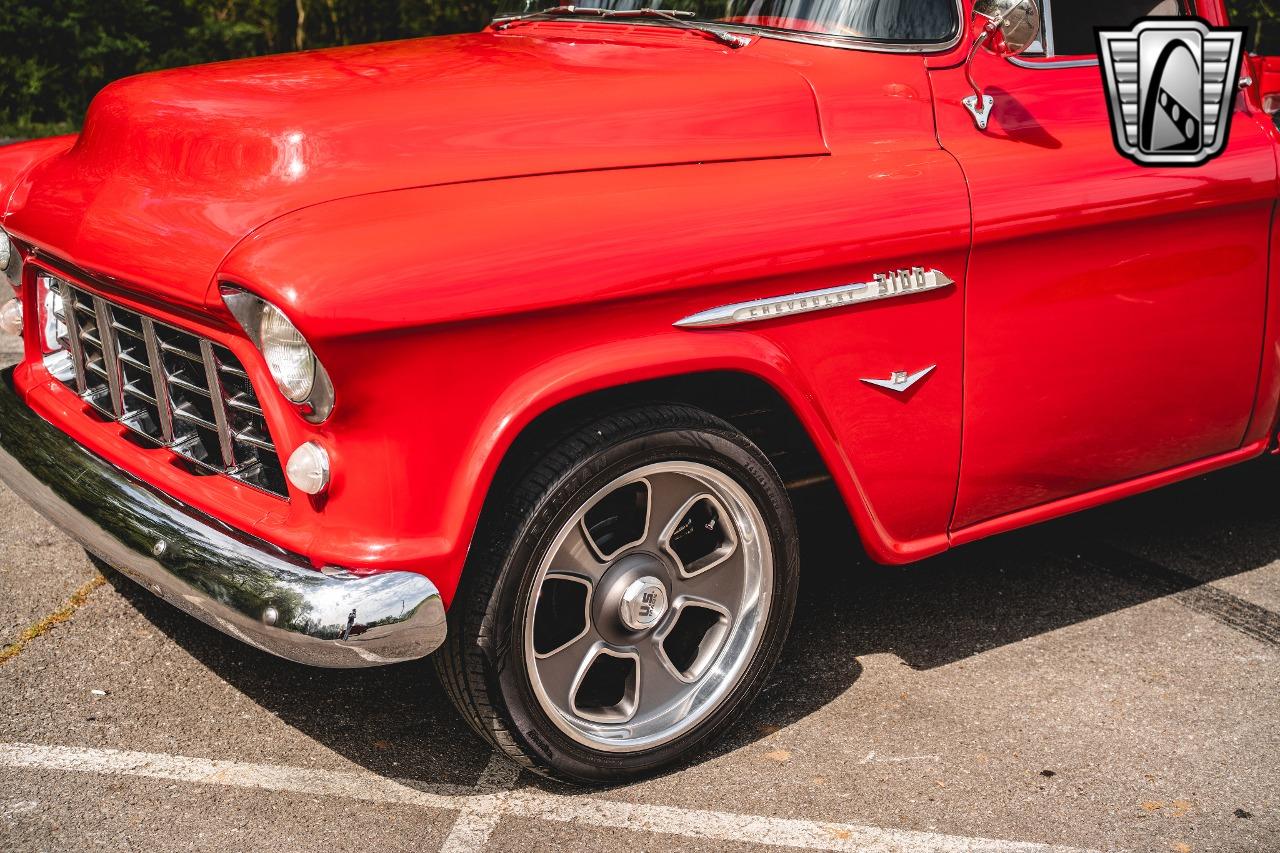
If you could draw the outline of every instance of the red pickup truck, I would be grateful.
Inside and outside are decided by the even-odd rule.
[[[516,8],[480,33],[215,64],[124,79],[97,95],[79,135],[0,148],[0,264],[14,291],[0,324],[24,338],[25,358],[0,381],[0,478],[96,556],[180,608],[251,645],[302,663],[348,668],[435,656],[443,685],[478,732],[525,766],[565,779],[593,781],[648,774],[685,758],[727,727],[762,686],[787,634],[801,569],[789,487],[833,480],[872,558],[893,565],[1259,456],[1273,447],[1280,394],[1280,299],[1276,298],[1277,133],[1265,65],[1255,56],[1217,73],[1221,155],[1194,167],[1137,163],[1119,150],[1093,28],[1130,26],[1139,17],[1196,16],[1213,29],[1229,24],[1220,0],[901,0],[685,2],[678,11],[608,0],[598,7]]]

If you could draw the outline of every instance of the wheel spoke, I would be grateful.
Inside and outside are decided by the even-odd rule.
[[[741,608],[747,577],[744,561],[743,549],[739,547],[722,562],[706,571],[679,581],[673,593],[713,604],[727,612],[731,621],[735,619]]]
[[[702,600],[686,598],[680,602],[674,621],[660,639],[661,649],[665,660],[685,683],[695,683],[703,677],[718,655],[732,627],[732,617],[717,606]]]
[[[587,580],[576,575],[562,574],[548,574],[543,580],[537,597],[533,628],[533,639],[535,654],[548,656],[592,630],[590,610],[592,586]]]
[[[607,568],[607,564],[601,562],[588,542],[584,529],[580,523],[572,525],[563,541],[559,546],[549,565],[550,572],[563,575],[575,575],[587,579],[593,586]]]
[[[573,707],[573,687],[579,675],[599,651],[602,641],[596,632],[590,628],[582,636],[548,656],[536,659],[535,665],[543,688],[553,703],[562,710],[570,712]]]
[[[650,713],[689,693],[689,684],[673,674],[657,640],[651,636],[638,645],[636,650],[639,656],[639,687],[640,717]],[[677,718],[683,716],[686,709],[679,709],[674,713]]]
[[[680,520],[690,504],[698,497],[709,494],[707,488],[699,481],[683,474],[665,472],[651,475],[647,478],[650,484],[650,506],[646,545],[655,550],[661,549],[667,542],[670,531]]]
[[[626,549],[642,542],[644,537],[650,490],[647,481],[639,479],[614,488],[590,506],[585,513],[582,524],[589,545],[599,559],[607,562]]]

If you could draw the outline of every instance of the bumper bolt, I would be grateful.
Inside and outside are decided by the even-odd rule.
[[[159,540],[153,545],[152,550],[153,555],[157,557],[161,557],[167,552],[168,548],[167,543],[163,540]]]

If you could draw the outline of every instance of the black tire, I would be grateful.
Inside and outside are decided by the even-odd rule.
[[[496,488],[482,520],[449,615],[449,638],[434,656],[440,680],[462,714],[483,737],[524,768],[561,781],[593,784],[624,781],[656,773],[693,756],[734,722],[756,696],[777,661],[791,624],[798,586],[798,537],[792,506],[777,473],[761,451],[729,423],[701,410],[683,405],[659,404],[617,412],[581,429],[547,449],[515,482]],[[758,645],[736,683],[705,719],[674,741],[644,751],[619,753],[593,749],[567,736],[552,722],[535,697],[525,663],[523,617],[537,570],[556,533],[591,496],[621,475],[655,463],[678,460],[712,466],[744,488],[765,521],[773,558],[771,603]]]

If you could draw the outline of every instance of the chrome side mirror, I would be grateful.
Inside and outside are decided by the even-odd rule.
[[[984,94],[973,77],[973,64],[980,48],[996,56],[1008,59],[1022,54],[1037,41],[1041,28],[1042,14],[1037,0],[975,0],[971,31],[974,40],[966,64],[967,79],[975,94],[963,100],[980,130],[986,130],[995,98]]]

